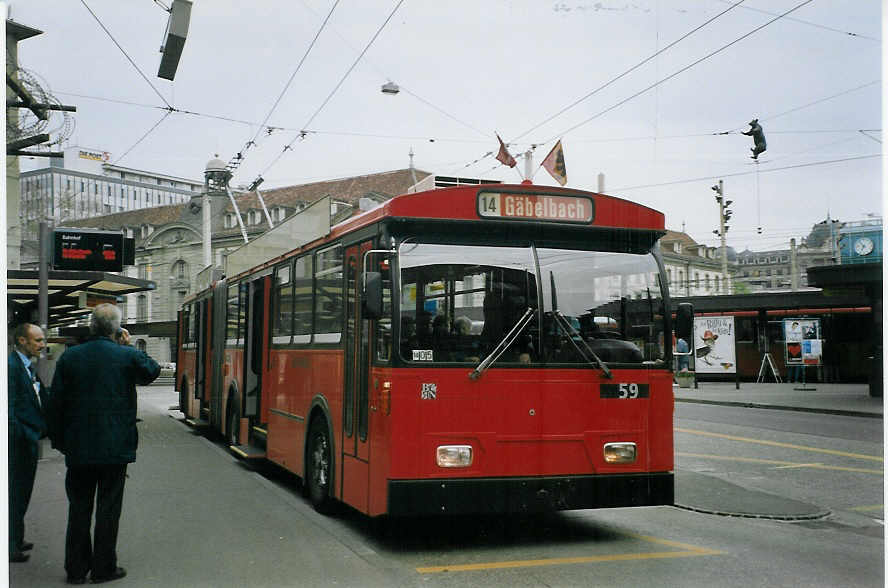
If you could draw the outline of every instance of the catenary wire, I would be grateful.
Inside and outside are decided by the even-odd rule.
[[[881,39],[868,36],[835,28],[805,20],[791,17],[788,17],[787,20],[792,21],[845,35],[869,40],[877,42],[881,42]],[[743,6],[744,9],[776,17],[777,13],[769,12],[769,11],[749,6]],[[723,3],[730,3],[729,0],[718,0]]]
[[[715,179],[730,177],[737,177],[746,175],[750,175],[757,172],[753,171],[722,174],[670,181],[658,183],[615,188],[608,191],[617,192],[623,192],[632,190],[643,189],[703,181],[709,181]],[[761,173],[767,173],[786,170],[853,161],[882,157],[882,154],[871,154],[869,155],[857,156],[845,158],[800,164],[761,170]]]
[[[111,165],[116,165],[127,155],[156,129],[173,111],[166,111],[163,115],[147,132],[119,157]]]
[[[314,47],[318,39],[328,23],[340,0],[335,1],[317,31],[314,37],[282,90],[264,119],[257,129],[255,134],[241,153],[246,152],[251,145],[255,145],[256,140],[266,127],[267,122],[276,109],[286,93]],[[243,156],[238,159],[238,166],[243,160]]]
[[[478,129],[473,125],[462,120],[417,94],[410,89],[399,83],[399,90],[404,92],[440,113],[463,126],[480,134],[489,138],[490,134]],[[357,48],[331,24],[328,28],[347,46],[357,53]],[[370,65],[381,76],[387,79],[392,80],[379,66],[365,56],[364,62]],[[316,16],[319,16],[317,12],[303,0],[299,2],[308,10]]]
[[[881,78],[869,82],[814,101],[808,103],[776,114],[763,117],[759,117],[759,121],[770,121],[774,119],[824,102],[873,85],[881,82]],[[716,134],[726,134],[735,133],[745,126],[735,128],[729,131]]]
[[[171,104],[166,99],[157,89],[123,48],[117,41],[111,33],[89,6],[87,4],[85,0],[81,0],[81,2],[109,37],[146,82],[168,107],[172,108]]]
[[[804,0],[804,1],[787,11],[773,19],[757,27],[728,43],[654,83],[622,100],[600,112],[570,127],[564,131],[540,143],[540,145],[545,145],[590,122],[643,94],[686,71],[756,33],[766,27],[789,14],[803,7],[814,0]]]
[[[664,47],[650,55],[636,64],[570,104],[514,138],[517,140],[522,138],[543,125],[549,122],[611,85],[655,58],[690,36],[702,29],[728,12],[732,10],[744,2],[746,0],[740,0],[729,7]]]
[[[401,5],[403,4],[404,0],[399,0],[388,16],[367,44],[354,62],[319,107],[302,127],[303,129],[307,128],[326,106],[342,85],[393,17]],[[263,171],[259,176],[264,176],[270,168],[274,166],[293,145],[299,139],[305,137],[305,131],[300,131],[299,135],[284,147],[281,152]]]

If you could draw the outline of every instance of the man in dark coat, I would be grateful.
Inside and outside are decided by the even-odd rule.
[[[9,561],[19,563],[29,560],[29,555],[24,552],[33,548],[33,544],[24,540],[24,519],[32,493],[39,454],[39,439],[46,436],[47,429],[43,409],[49,399],[48,390],[37,377],[34,363],[46,345],[43,330],[36,325],[25,323],[16,328],[14,334],[15,348],[8,358],[8,430],[9,450],[8,473],[9,523]]]
[[[137,411],[134,387],[151,383],[159,374],[160,366],[144,353],[128,345],[128,336],[119,345],[112,339],[120,330],[121,312],[115,305],[101,304],[95,308],[90,321],[91,339],[66,351],[57,362],[48,416],[52,445],[66,455],[66,490],[69,502],[65,563],[69,583],[84,583],[89,571],[94,584],[124,577],[127,571],[117,565],[116,545],[127,464],[135,461],[138,436],[136,427]],[[90,538],[93,505],[97,496],[94,544]]]

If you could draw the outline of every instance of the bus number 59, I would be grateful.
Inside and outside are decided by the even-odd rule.
[[[600,397],[606,399],[636,399],[649,397],[649,384],[641,384],[633,382],[623,382],[616,384],[601,384],[600,389]]]

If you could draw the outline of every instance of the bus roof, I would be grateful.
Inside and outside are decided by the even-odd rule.
[[[556,225],[570,225],[575,227],[635,229],[665,233],[665,218],[663,213],[643,205],[613,196],[573,189],[527,184],[483,184],[438,189],[396,196],[376,208],[359,215],[351,217],[331,228],[329,234],[286,253],[267,260],[250,269],[227,278],[232,279],[260,270],[303,250],[312,248],[387,218],[473,221],[481,224],[493,221],[526,222],[539,222]],[[495,210],[483,210],[486,205]]]

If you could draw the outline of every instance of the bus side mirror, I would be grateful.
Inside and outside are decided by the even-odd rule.
[[[365,273],[363,294],[362,301],[362,317],[365,319],[377,319],[382,316],[383,308],[383,298],[382,277],[380,272],[375,272],[369,271]]]
[[[694,318],[693,305],[690,303],[679,303],[676,313],[676,318],[675,333],[677,337],[690,341],[692,336],[693,326],[693,316]]]

